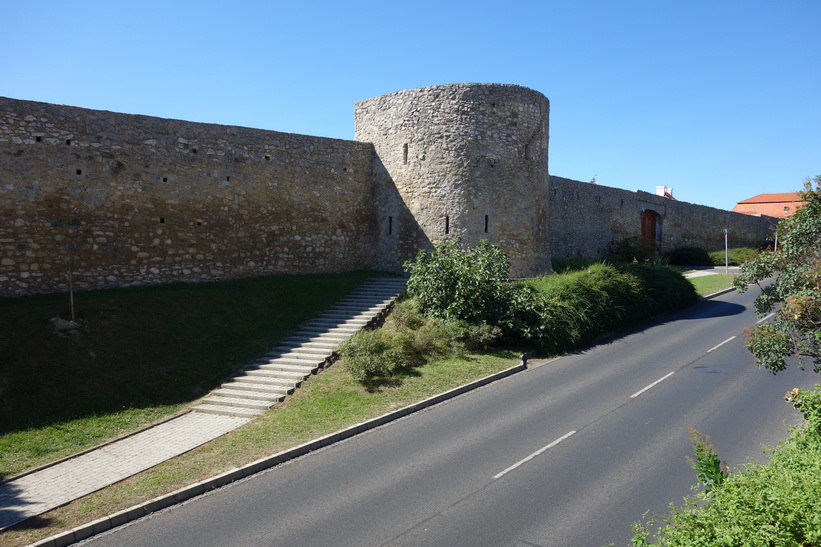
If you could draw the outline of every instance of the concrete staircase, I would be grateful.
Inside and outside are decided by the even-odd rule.
[[[315,319],[302,326],[300,330],[219,388],[212,392],[192,411],[250,418],[262,413],[294,391],[306,377],[331,363],[335,358],[335,351],[340,343],[360,330],[376,322],[389,308],[405,288],[405,278],[371,278],[349,295]]]

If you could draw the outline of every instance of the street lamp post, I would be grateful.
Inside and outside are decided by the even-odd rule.
[[[728,255],[728,229],[724,227],[723,231],[724,235],[725,257],[725,274],[729,273],[728,272],[728,266],[729,262]]]

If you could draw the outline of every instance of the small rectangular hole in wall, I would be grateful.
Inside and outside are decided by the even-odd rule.
[[[406,142],[403,146],[403,164],[407,164],[408,162],[408,158],[409,146]]]
[[[202,226],[202,222],[200,221],[198,221],[197,224],[197,226]]]
[[[271,159],[271,156],[266,154],[264,157],[265,160],[268,161]]]
[[[165,219],[164,217],[160,217],[159,219],[159,223],[163,224],[165,223]]]
[[[65,143],[70,146],[71,144],[71,140],[66,140]]]
[[[168,182],[168,177],[163,177],[162,180],[164,182]]]
[[[35,136],[35,141],[38,142],[42,142],[42,137],[40,136]]]
[[[76,169],[76,174],[78,175],[82,175],[82,169]]]
[[[392,234],[392,218],[390,215],[388,218],[388,233],[389,235]]]
[[[197,154],[197,150],[196,148],[192,148],[192,152],[193,154]]]
[[[445,234],[449,234],[450,229],[449,222],[449,216],[445,216]]]
[[[226,176],[226,181],[230,182],[231,177],[230,176]]]
[[[484,220],[484,233],[488,233],[489,223],[489,215],[485,215]]]

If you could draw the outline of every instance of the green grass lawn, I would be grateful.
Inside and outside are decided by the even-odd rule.
[[[706,296],[715,293],[733,286],[733,281],[739,274],[714,274],[710,275],[688,278],[695,288],[698,294],[702,296]]]
[[[74,334],[56,332],[49,320],[56,316],[67,318],[68,300],[67,294],[0,299],[0,477],[15,474],[123,434],[174,413],[217,386],[238,368],[263,354],[305,322],[360,285],[372,272],[354,272],[331,275],[278,276],[205,284],[183,284],[77,293],[75,299],[80,326]]]

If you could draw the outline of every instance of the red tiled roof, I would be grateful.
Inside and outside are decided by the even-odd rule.
[[[733,209],[734,212],[742,213],[752,215],[765,215],[779,218],[783,218],[792,214],[805,203],[801,198],[799,192],[789,192],[787,193],[781,193],[763,194],[738,202]]]
[[[737,202],[740,204],[767,203],[802,202],[801,198],[798,192],[789,192],[785,193],[777,193],[761,194],[745,200]]]

